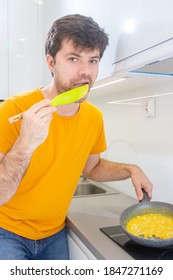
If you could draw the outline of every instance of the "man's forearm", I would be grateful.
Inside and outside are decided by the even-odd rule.
[[[2,205],[9,201],[12,196],[14,195],[17,190],[20,183],[27,169],[31,159],[32,155],[32,153],[27,150],[22,144],[19,139],[15,142],[15,143],[11,149],[2,159],[0,163],[0,205]]]
[[[89,175],[89,178],[95,181],[100,181],[102,182],[107,181],[122,180],[127,179],[131,177],[131,170],[133,169],[133,165],[125,164],[121,163],[117,163],[105,160],[106,159],[100,159],[100,160],[97,165],[93,168]],[[135,164],[134,167],[135,169]]]
[[[139,201],[144,198],[143,197],[143,189],[147,192],[149,197],[152,198],[152,191],[153,185],[144,173],[143,170],[136,165],[134,164],[128,164],[111,162],[103,159],[100,159],[96,165],[92,168],[91,168],[89,172],[86,171],[88,169],[85,169],[85,175],[88,178],[95,181],[105,182],[108,181],[113,181],[124,180],[130,178],[133,185],[135,189],[136,195]]]

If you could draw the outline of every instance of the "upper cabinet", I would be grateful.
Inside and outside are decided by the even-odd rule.
[[[173,37],[172,26],[173,26],[172,7],[172,0],[154,0],[150,1],[142,0],[120,0],[112,0],[112,9],[111,19],[112,17],[111,42],[112,51],[111,58],[113,63],[135,54],[153,46],[170,38]]]
[[[23,1],[19,0],[8,0],[8,37],[9,73],[9,95],[19,92],[29,90],[35,87],[42,86],[42,66],[44,58],[42,48],[43,50],[43,46],[42,13],[42,1],[35,1],[27,0]]]
[[[42,8],[41,1],[21,0],[0,0],[0,36],[1,40],[0,49],[0,99],[3,99],[18,92],[29,90],[35,87],[42,86],[43,80],[42,78],[43,74],[43,51]]]

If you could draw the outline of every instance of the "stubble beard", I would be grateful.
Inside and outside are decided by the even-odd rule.
[[[56,90],[58,94],[60,94],[67,91],[71,89],[71,88],[70,84],[65,84],[65,82],[63,82],[60,78],[56,77],[54,78]]]
[[[74,84],[79,83],[79,84],[83,82],[83,80],[85,80],[89,81],[89,86],[91,87],[93,85],[93,81],[92,83],[91,78],[82,77],[77,79],[74,79],[68,82],[68,83],[66,82],[62,79],[61,78],[58,74],[59,73],[55,73],[54,80],[55,85],[57,93],[60,94],[70,90],[73,88],[74,88]]]

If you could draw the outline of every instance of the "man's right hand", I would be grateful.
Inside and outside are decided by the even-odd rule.
[[[38,146],[44,142],[48,135],[50,123],[52,119],[52,114],[56,111],[56,107],[51,106],[50,101],[49,99],[45,99],[41,101],[33,105],[33,106],[23,113],[23,117],[21,123],[19,138],[22,145],[24,148],[25,146],[29,153],[30,152],[32,153]]]

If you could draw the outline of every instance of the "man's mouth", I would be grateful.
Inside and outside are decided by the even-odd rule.
[[[90,85],[89,81],[85,81],[83,82],[75,83],[73,84],[73,88],[79,87],[84,85],[87,84],[88,84],[89,88],[90,86]]]

